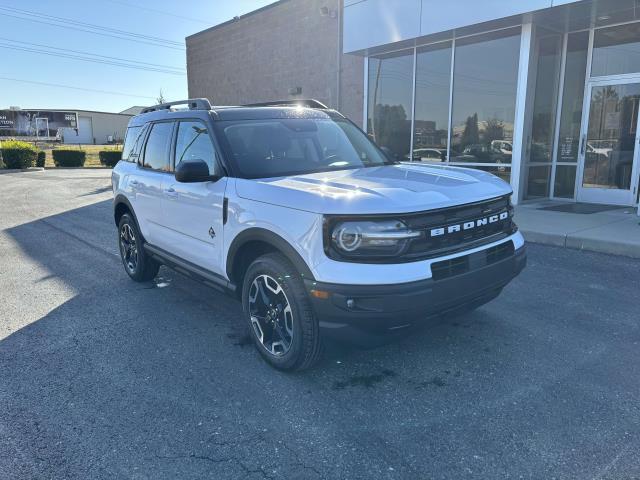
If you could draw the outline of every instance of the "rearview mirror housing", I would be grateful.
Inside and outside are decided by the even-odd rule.
[[[175,175],[176,181],[183,183],[194,183],[212,181],[217,181],[220,177],[209,173],[209,168],[206,162],[200,159],[196,159],[192,160],[183,160],[176,166]]]

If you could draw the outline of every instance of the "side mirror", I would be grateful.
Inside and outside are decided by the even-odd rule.
[[[219,177],[214,175],[210,175],[207,163],[203,160],[199,159],[193,160],[184,160],[179,163],[175,171],[175,177],[177,182],[184,183],[193,183],[211,181],[215,181],[219,179]]]

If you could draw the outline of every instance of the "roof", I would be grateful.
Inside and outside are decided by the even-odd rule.
[[[210,110],[195,109],[191,110],[157,110],[135,116],[131,124],[134,125],[142,125],[151,121],[155,121],[164,120],[168,118],[199,118],[203,119],[211,115],[214,120],[226,121],[249,120],[280,119],[312,119],[345,118],[337,111],[302,107],[257,107],[229,106],[221,107],[215,106]]]
[[[237,16],[227,21],[193,34],[186,37],[186,40],[212,31],[220,28],[237,22],[254,15],[265,11],[273,8],[283,3],[287,2],[292,0],[276,0],[275,2],[240,16]]]

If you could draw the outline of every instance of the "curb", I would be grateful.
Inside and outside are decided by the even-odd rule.
[[[106,170],[114,168],[112,167],[97,166],[75,167],[57,167],[53,166],[55,167],[44,167],[45,170]]]
[[[640,249],[637,244],[600,240],[570,235],[554,234],[531,231],[521,230],[526,242],[548,245],[565,248],[622,256],[633,258],[640,258]]]
[[[45,171],[45,167],[28,167],[30,168],[22,169],[2,169],[0,170],[0,174],[18,173],[29,172],[38,172]]]

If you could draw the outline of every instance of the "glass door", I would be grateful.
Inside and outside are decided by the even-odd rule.
[[[583,132],[580,149],[581,169],[577,193],[577,200],[582,202],[612,204],[617,205],[632,205],[636,203],[639,173],[638,168],[638,112],[640,101],[640,78],[631,79],[601,80],[590,82],[587,90],[588,110],[584,118]]]
[[[49,137],[48,118],[44,117],[39,117],[35,119],[36,121],[36,136],[39,137]]]

